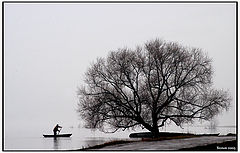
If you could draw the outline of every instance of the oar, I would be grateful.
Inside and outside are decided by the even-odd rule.
[[[61,127],[58,134],[59,134],[62,129],[62,127]]]

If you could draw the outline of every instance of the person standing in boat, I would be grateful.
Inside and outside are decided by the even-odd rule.
[[[56,134],[57,136],[57,131],[59,135],[60,130],[58,129],[61,128],[59,129],[63,128],[57,124],[54,128],[53,131],[55,136]]]

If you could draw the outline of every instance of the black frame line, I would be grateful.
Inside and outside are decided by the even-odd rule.
[[[237,3],[237,1],[3,1],[3,3]]]

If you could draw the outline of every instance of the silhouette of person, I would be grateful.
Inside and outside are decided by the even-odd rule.
[[[56,134],[57,136],[57,131],[59,135],[60,130],[59,129],[59,128],[63,128],[57,124],[54,128],[53,131],[55,136]]]

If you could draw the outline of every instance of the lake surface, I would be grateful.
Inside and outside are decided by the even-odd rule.
[[[44,138],[42,134],[52,134],[50,130],[46,132],[43,132],[38,129],[37,128],[34,132],[32,128],[27,131],[22,130],[16,131],[11,131],[5,132],[4,141],[4,149],[7,150],[69,150],[80,149],[84,147],[93,146],[99,144],[101,144],[107,141],[123,139],[127,139],[130,132],[121,132],[121,134],[117,133],[113,134],[106,134],[102,132],[98,131],[93,131],[88,129],[82,128],[62,128],[64,129],[60,132],[63,133],[72,133],[72,136],[68,138],[63,138],[65,137],[53,139],[55,138]]]
[[[72,136],[69,138],[56,138],[58,139],[50,138],[45,138],[42,136],[43,132],[39,130],[39,131],[28,130],[27,132],[19,131],[9,132],[11,131],[5,131],[4,140],[4,150],[71,150],[80,149],[84,147],[92,146],[113,140],[125,139],[129,139],[129,134],[133,132],[146,132],[146,130],[127,131],[123,131],[112,134],[106,134],[99,131],[92,131],[88,129],[82,128],[67,128],[62,131],[62,133],[72,133]],[[164,131],[173,132],[181,132],[198,134],[203,133],[219,133],[222,135],[229,133],[236,133],[236,127],[232,126],[211,128],[198,126],[186,126],[182,129],[177,127],[164,127],[159,130]],[[50,134],[45,132],[44,134]],[[50,130],[46,132],[51,132]]]

